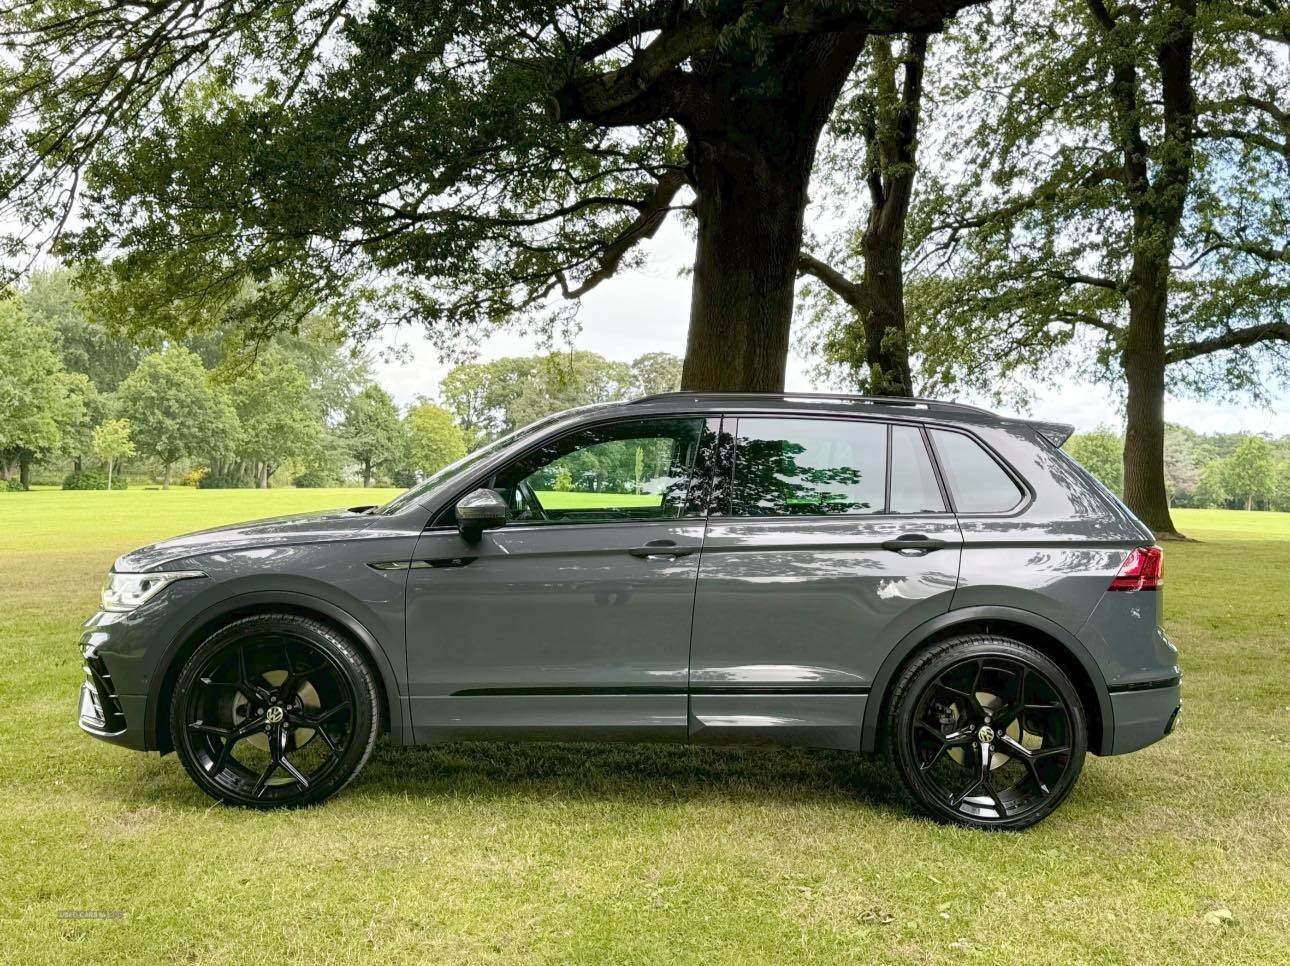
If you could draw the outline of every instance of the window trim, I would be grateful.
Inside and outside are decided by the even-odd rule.
[[[797,412],[742,412],[723,415],[721,431],[725,434],[728,423],[732,428],[727,469],[728,489],[726,505],[722,513],[709,513],[709,519],[738,521],[783,520],[787,519],[808,521],[823,520],[834,521],[876,519],[941,519],[957,517],[925,424],[922,420],[842,413],[821,414]],[[733,499],[737,474],[739,427],[744,418],[781,420],[796,419],[823,422],[857,422],[882,425],[886,430],[886,456],[884,476],[884,509],[875,512],[856,514],[803,514],[760,516],[733,514]],[[893,426],[911,426],[919,431],[945,508],[940,511],[890,512],[891,461]]]
[[[1020,515],[1032,506],[1036,498],[1035,492],[1026,479],[1018,472],[987,443],[976,434],[960,426],[936,423],[924,425],[925,440],[932,455],[934,465],[941,480],[946,503],[957,518],[1007,518]],[[1016,486],[1020,495],[1017,503],[1007,510],[987,511],[959,511],[953,500],[953,495],[943,468],[943,461],[931,433],[932,429],[963,435],[980,447]]]
[[[719,414],[685,411],[684,412],[624,415],[619,413],[565,427],[562,431],[543,436],[518,453],[468,481],[435,511],[422,531],[456,529],[455,505],[465,495],[478,488],[487,487],[500,473],[544,447],[572,435],[602,426],[629,423],[687,420],[700,420],[699,451],[701,455],[703,440],[715,423],[720,426]],[[689,512],[699,482],[712,479],[714,466],[702,466],[696,453],[696,464],[691,472],[682,514],[674,518],[544,522],[540,521],[507,522],[506,528],[532,526],[548,528],[565,527],[677,524],[686,521],[706,520],[711,514],[711,506],[704,500],[703,512]]]

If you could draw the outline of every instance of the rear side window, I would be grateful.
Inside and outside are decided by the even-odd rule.
[[[979,513],[1004,512],[1014,509],[1021,501],[1024,494],[1014,481],[982,446],[969,436],[956,432],[933,429],[931,434],[956,511],[960,513]]]
[[[853,514],[944,512],[945,507],[922,433],[917,427],[853,420],[742,418],[738,422],[732,506],[731,513],[737,516],[843,515]]]
[[[881,512],[885,505],[887,427],[880,423],[838,420],[739,418],[731,512],[737,516],[760,516],[862,514]]]

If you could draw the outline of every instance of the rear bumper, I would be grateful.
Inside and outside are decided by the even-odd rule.
[[[1115,755],[1136,751],[1160,740],[1172,732],[1181,709],[1181,681],[1179,676],[1165,681],[1149,683],[1111,691],[1110,698],[1113,710],[1114,731],[1109,754]]]

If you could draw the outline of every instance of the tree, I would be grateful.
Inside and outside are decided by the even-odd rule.
[[[1165,389],[1194,392],[1259,391],[1261,374],[1286,375],[1284,346],[1290,339],[1290,257],[1287,253],[1290,139],[1287,134],[1284,79],[1285,15],[1275,4],[1170,0],[1150,4],[1106,3],[1101,0],[1052,0],[1002,4],[945,40],[957,46],[957,103],[947,104],[945,156],[960,159],[946,170],[943,202],[920,258],[935,258],[943,268],[919,296],[927,328],[958,334],[953,352],[978,351],[997,363],[1016,351],[1033,353],[1045,365],[1065,346],[1068,364],[1126,386],[1125,500],[1158,535],[1176,534],[1168,507],[1163,458]]]
[[[668,372],[666,360],[643,355],[631,366],[585,351],[569,351],[540,356],[505,358],[486,363],[469,363],[455,367],[441,380],[439,397],[465,435],[468,450],[545,416],[575,407],[620,399],[640,392],[646,379],[672,379],[676,371]]]
[[[1223,487],[1228,499],[1243,503],[1246,510],[1252,510],[1256,502],[1265,502],[1269,500],[1274,489],[1276,469],[1271,448],[1266,440],[1259,436],[1248,436],[1231,455],[1221,462],[1221,476]]]
[[[98,393],[111,393],[136,366],[143,353],[135,342],[111,332],[103,322],[87,316],[81,303],[73,272],[64,268],[32,272],[23,296],[23,303],[30,318],[57,333],[64,369],[88,375]]]
[[[136,317],[183,328],[183,316],[169,306],[227,299],[245,278],[275,278],[244,320],[249,331],[289,327],[301,302],[351,306],[350,279],[381,275],[359,330],[375,319],[419,320],[445,337],[547,307],[552,297],[576,298],[637,257],[633,248],[679,208],[693,215],[697,239],[684,384],[689,389],[779,390],[783,383],[804,207],[818,136],[869,33],[932,32],[971,0],[757,3],[746,0],[628,0],[624,2],[346,3],[341,0],[169,0],[140,6],[55,1],[12,7],[8,34],[16,62],[0,99],[10,123],[0,176],[10,211],[28,224],[57,221],[81,182],[85,229],[67,235],[65,249],[85,258],[109,249],[120,252],[103,277],[108,289],[133,301]]]
[[[916,157],[928,39],[923,33],[906,36],[898,52],[888,36],[872,36],[868,41],[863,75],[845,99],[831,126],[834,137],[823,166],[834,184],[862,183],[868,207],[861,225],[852,230],[840,258],[826,260],[804,250],[799,257],[799,271],[818,280],[832,299],[842,301],[846,318],[837,321],[817,296],[817,310],[831,323],[815,348],[846,372],[848,382],[871,394],[905,396],[913,394],[904,294],[906,226],[917,172]],[[848,264],[859,262],[860,277],[848,277]],[[861,157],[856,164],[857,140]]]
[[[630,374],[631,384],[629,390],[633,396],[643,396],[676,391],[681,388],[682,360],[674,355],[664,352],[651,352],[639,356],[630,363]]]
[[[83,416],[88,381],[84,376],[63,371],[56,338],[44,327],[33,322],[27,317],[17,296],[9,294],[0,298],[0,477],[10,479],[12,464],[18,463],[19,479],[24,490],[30,486],[30,467],[35,462],[55,455],[63,444],[66,434]]]
[[[1064,449],[1115,494],[1122,493],[1123,481],[1122,438],[1108,428],[1100,427],[1093,432],[1073,435],[1065,444]]]
[[[417,473],[427,476],[462,457],[466,454],[465,440],[461,430],[453,421],[452,416],[448,411],[431,403],[423,401],[409,409],[404,421],[408,447],[408,455],[411,466]]]
[[[234,455],[250,464],[256,487],[267,488],[276,469],[287,460],[306,461],[319,452],[323,444],[324,424],[308,376],[283,352],[275,347],[234,380],[230,387],[241,429]]]
[[[1290,459],[1282,459],[1277,467],[1276,476],[1272,500],[1273,509],[1284,512],[1290,512]]]
[[[130,437],[130,425],[127,419],[110,419],[95,427],[92,433],[92,450],[95,456],[105,463],[107,471],[107,490],[112,490],[114,464],[118,461],[135,455],[135,448]]]
[[[163,466],[163,488],[168,488],[171,469],[175,462],[201,455],[218,455],[230,452],[237,441],[239,427],[237,415],[229,401],[212,387],[208,374],[195,354],[185,348],[171,347],[161,352],[145,356],[135,371],[123,381],[116,394],[119,413],[130,422],[132,436],[140,452],[157,460]]]
[[[347,443],[350,455],[360,466],[364,488],[370,486],[374,470],[398,460],[404,451],[405,443],[402,424],[392,398],[379,386],[369,385],[351,399],[346,409],[345,416],[340,428],[340,433]]]
[[[1205,465],[1201,471],[1195,493],[1195,500],[1198,506],[1206,508],[1225,506],[1230,498],[1225,483],[1225,460],[1213,460]]]

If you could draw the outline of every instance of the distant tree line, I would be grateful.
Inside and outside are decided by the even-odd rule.
[[[1183,426],[1167,424],[1165,434],[1165,480],[1172,507],[1290,511],[1290,436],[1273,437],[1247,434],[1202,434]],[[1123,437],[1109,429],[1100,428],[1092,432],[1074,435],[1063,448],[1119,496],[1123,490]]]
[[[647,354],[628,364],[585,352],[568,352],[459,365],[442,381],[442,405],[421,397],[404,412],[372,378],[369,359],[350,345],[332,319],[318,314],[306,316],[299,328],[249,345],[219,319],[180,341],[134,328],[127,336],[89,311],[70,271],[35,272],[25,290],[0,296],[0,488],[27,489],[35,470],[71,489],[123,488],[132,478],[168,487],[176,481],[201,487],[333,486],[345,483],[409,485],[464,455],[470,449],[544,415],[575,406],[678,387],[681,360],[664,353]]]

